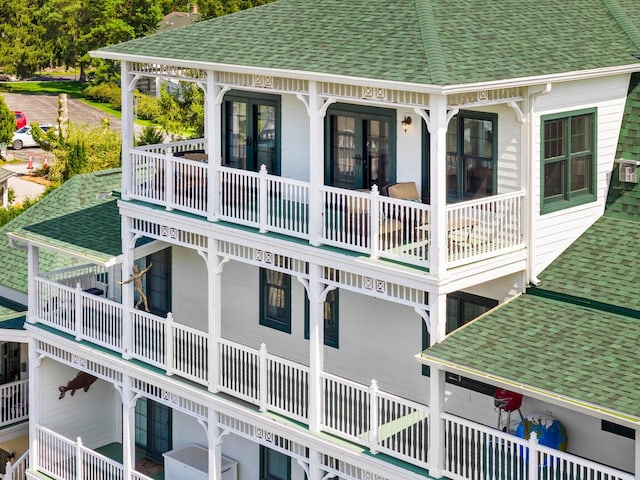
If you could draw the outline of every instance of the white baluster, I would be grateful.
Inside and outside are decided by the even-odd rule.
[[[262,164],[260,168],[259,173],[259,208],[258,206],[259,214],[259,230],[261,234],[267,232],[268,222],[268,199],[267,176],[267,170],[266,165]]]
[[[378,439],[378,416],[377,399],[378,387],[376,379],[372,379],[369,391],[370,391],[370,399],[369,403],[370,415],[370,423],[369,427],[370,433],[369,444],[370,442],[370,450],[373,454],[377,453]]]
[[[174,341],[175,329],[173,324],[173,320],[172,313],[168,312],[166,319],[165,336],[166,341],[165,346],[165,367],[167,375],[173,375],[175,367],[174,354]]]
[[[266,344],[262,343],[260,347],[259,354],[259,407],[261,412],[267,411],[268,393],[268,372],[267,351]]]

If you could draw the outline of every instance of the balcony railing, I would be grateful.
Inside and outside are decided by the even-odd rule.
[[[164,206],[169,210],[178,210],[255,228],[262,232],[275,232],[370,255],[374,258],[386,258],[423,267],[429,267],[428,249],[432,228],[428,205],[379,195],[375,186],[370,193],[323,186],[313,186],[309,183],[268,174],[263,167],[259,172],[216,166],[213,181],[217,182],[217,198],[209,206],[209,165],[205,162],[187,159],[174,154],[191,149],[203,149],[203,140],[194,141],[133,148],[131,152],[132,170],[131,197]],[[448,266],[453,267],[523,247],[522,216],[523,192],[515,192],[447,206],[447,252]],[[317,198],[318,209],[310,208],[313,198]],[[311,217],[317,209],[316,219]]]
[[[0,385],[0,397],[2,404],[0,407],[0,427],[2,427],[19,422],[28,420],[28,381],[27,379]]]

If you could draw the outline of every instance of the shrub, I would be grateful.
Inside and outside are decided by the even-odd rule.
[[[84,94],[89,98],[95,101],[103,103],[108,103],[117,109],[121,109],[121,88],[116,84],[111,82],[89,86],[84,89]]]
[[[159,99],[155,97],[151,97],[147,95],[139,93],[136,93],[136,97],[138,100],[137,113],[137,117],[140,119],[153,121],[157,122],[159,121],[160,113]]]

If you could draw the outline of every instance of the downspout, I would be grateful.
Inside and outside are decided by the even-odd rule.
[[[538,285],[541,281],[533,273],[533,262],[535,257],[534,238],[534,222],[535,200],[537,197],[537,193],[534,194],[534,165],[539,164],[534,159],[534,147],[533,143],[534,133],[534,107],[535,101],[538,97],[547,95],[552,90],[552,83],[547,83],[543,90],[529,94],[529,148],[528,189],[528,222],[527,243],[528,247],[527,270],[528,270],[527,277],[529,282],[534,285]]]

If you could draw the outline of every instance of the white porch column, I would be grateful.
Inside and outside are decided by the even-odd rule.
[[[212,71],[207,72],[205,95],[205,146],[208,157],[208,211],[207,216],[208,220],[213,221],[217,219],[220,211],[219,200],[219,192],[220,186],[217,171],[218,166],[220,166],[222,161],[222,154],[221,139],[222,135],[221,116],[221,108],[224,91],[216,84],[216,73]]]
[[[429,346],[432,346],[444,340],[446,333],[446,304],[447,294],[438,294],[429,292],[429,316],[431,328],[430,335],[430,342]]]
[[[218,425],[217,411],[209,407],[207,424],[206,428],[209,448],[208,449],[208,478],[212,480],[222,480],[222,457],[221,452],[222,436],[224,435]]]
[[[325,472],[321,467],[322,464],[321,459],[321,453],[318,451],[310,448],[309,453],[308,480],[323,480]]]
[[[309,200],[309,226],[310,244],[315,246],[320,245],[322,232],[322,206],[320,186],[324,185],[324,116],[326,110],[319,96],[317,82],[315,81],[309,81],[309,100],[308,104],[309,126],[309,149],[310,166],[309,179],[310,183]]]
[[[224,263],[218,254],[218,241],[209,236],[208,242],[209,246],[207,257],[208,293],[207,308],[208,306],[208,332],[209,330],[208,367],[209,376],[208,383],[208,388],[210,392],[216,393],[220,384],[220,346],[219,342],[221,338],[222,312],[221,304],[222,300],[221,284],[222,270]]]
[[[429,248],[429,268],[432,273],[439,277],[446,275],[447,247],[447,225],[446,206],[447,202],[446,195],[446,144],[447,122],[446,96],[431,94],[430,99],[430,107],[428,127],[430,132],[430,216],[431,234]]]
[[[123,358],[127,359],[131,358],[131,353],[133,348],[132,327],[132,312],[134,305],[134,282],[121,285],[121,301],[123,309],[122,343],[123,349]],[[122,281],[126,281],[132,274],[132,268],[134,264],[134,256],[135,238],[131,233],[132,222],[131,218],[123,215],[121,218],[121,232],[123,252],[121,270]]]
[[[321,282],[321,268],[318,264],[309,263],[309,282],[308,286],[309,306],[309,344],[310,354],[309,365],[310,369],[309,378],[309,429],[313,432],[320,432],[322,413],[322,380],[319,375],[323,372],[324,319],[324,304],[323,285]]]
[[[36,304],[37,300],[36,295],[35,278],[39,273],[39,248],[30,244],[29,243],[27,252],[28,262],[28,299],[27,301],[28,305],[27,321],[30,323],[35,323],[34,316],[34,312],[36,312]]]
[[[39,465],[39,453],[37,428],[40,424],[40,404],[38,394],[40,390],[34,387],[41,385],[40,364],[42,357],[37,355],[36,348],[36,341],[32,338],[28,338],[28,345],[29,371],[29,387],[28,391],[29,411],[29,440],[30,446],[29,461],[30,469],[36,471]]]
[[[429,419],[429,427],[428,432],[429,438],[428,465],[429,475],[434,478],[438,478],[442,476],[442,470],[444,466],[444,423],[441,416],[444,411],[445,387],[445,373],[440,367],[430,366]]]
[[[132,473],[135,468],[135,411],[136,397],[132,390],[132,378],[128,375],[123,375],[122,398],[122,433],[123,463],[124,474],[123,478],[127,479],[132,478]]]
[[[134,130],[133,91],[138,80],[129,72],[130,68],[130,63],[126,61],[121,61],[121,90],[122,100],[121,111],[122,133],[122,156],[121,160],[122,172],[122,200],[129,200],[132,188],[133,174],[131,163],[130,149],[134,146]]]

